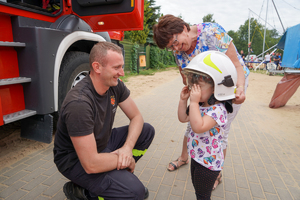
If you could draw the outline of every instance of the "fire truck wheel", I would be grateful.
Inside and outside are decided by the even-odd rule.
[[[68,91],[73,87],[87,75],[88,75],[90,69],[89,64],[89,54],[84,52],[73,51],[71,52],[67,52],[64,57],[61,66],[60,70],[58,94],[58,108],[59,110]]]

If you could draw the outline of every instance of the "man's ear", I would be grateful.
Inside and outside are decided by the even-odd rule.
[[[95,60],[92,64],[93,71],[97,73],[101,73],[102,69],[102,67],[100,63],[96,61]]]

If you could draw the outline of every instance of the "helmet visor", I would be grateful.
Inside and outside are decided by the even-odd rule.
[[[189,70],[185,70],[182,72],[186,77],[187,83],[189,87],[190,91],[192,87],[195,84],[199,85],[201,83],[199,82],[204,82],[209,83],[213,85],[213,81],[211,77],[208,75],[204,73],[196,71]]]

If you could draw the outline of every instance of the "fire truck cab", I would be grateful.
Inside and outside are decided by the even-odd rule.
[[[124,30],[143,30],[144,1],[140,0],[18,0],[0,0],[0,117],[0,126],[16,121],[21,119],[21,137],[48,143],[52,142],[53,128],[53,116],[57,114],[67,92],[89,72],[89,53],[94,44],[100,41],[107,41],[114,42],[120,45],[118,41],[122,39]]]

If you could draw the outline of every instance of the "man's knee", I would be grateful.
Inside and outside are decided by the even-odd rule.
[[[150,141],[150,143],[151,143],[155,135],[155,130],[153,126],[148,123],[144,123],[143,130],[142,129],[142,134],[141,134],[144,139]]]

